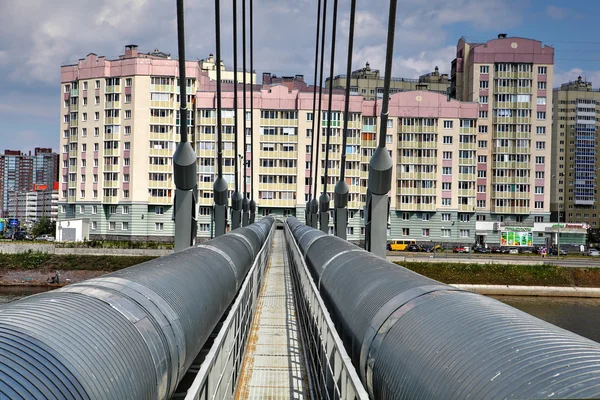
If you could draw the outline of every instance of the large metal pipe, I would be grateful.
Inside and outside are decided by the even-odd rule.
[[[302,224],[294,218],[288,218],[287,222],[349,354],[372,399],[418,399],[591,398],[600,398],[600,344],[545,322],[491,298],[460,290],[400,267],[337,237],[328,235]]]
[[[255,258],[266,241],[274,219],[267,217],[254,224],[188,249],[110,274],[0,306],[0,399],[162,399],[169,398],[233,300]]]

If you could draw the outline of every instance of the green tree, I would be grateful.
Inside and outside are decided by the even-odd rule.
[[[32,236],[37,237],[46,234],[51,235],[55,235],[56,226],[56,222],[52,221],[45,217],[42,217],[34,226],[32,230]]]

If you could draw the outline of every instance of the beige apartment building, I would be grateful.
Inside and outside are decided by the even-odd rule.
[[[368,61],[365,67],[351,72],[350,94],[360,96],[367,100],[381,99],[383,95],[384,79],[379,70],[372,70]],[[451,84],[447,74],[440,74],[438,66],[433,72],[423,75],[416,79],[391,77],[390,86],[390,93],[394,93],[403,91],[426,90],[442,93],[446,93]],[[336,75],[333,79],[327,78],[325,84],[327,88],[332,84],[335,89],[341,89],[345,90],[347,79],[346,75]]]
[[[597,130],[600,125],[600,116],[596,110],[600,102],[600,89],[592,89],[592,83],[585,81],[580,77],[575,81],[565,83],[553,90],[553,102],[554,120],[552,134],[555,145],[552,150],[551,211],[553,216],[553,220],[573,224],[585,223],[594,228],[598,228],[598,191],[599,182],[597,153],[598,149]]]
[[[494,222],[493,236],[499,234],[498,225],[530,225],[550,222],[550,195],[552,144],[552,93],[554,49],[534,40],[522,38],[514,38],[501,34],[498,38],[484,43],[469,43],[462,38],[458,41],[456,58],[451,64],[451,96],[463,101],[472,101],[478,104],[477,153],[477,198],[475,210],[482,236],[492,236],[491,229],[483,221]]]

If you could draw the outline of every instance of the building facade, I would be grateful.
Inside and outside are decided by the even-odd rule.
[[[58,183],[55,188],[50,187],[43,190],[28,191],[24,192],[14,191],[9,192],[8,203],[8,218],[14,218],[18,219],[20,223],[30,227],[42,218],[46,218],[55,221],[58,214]]]
[[[17,192],[30,191],[34,190],[35,185],[45,185],[51,189],[58,178],[58,155],[47,148],[35,148],[32,156],[31,151],[27,154],[17,150],[5,150],[4,155],[0,155],[0,216],[8,217],[9,193],[13,191]]]
[[[390,87],[390,93],[394,93],[403,91],[426,90],[442,93],[446,93],[451,84],[447,74],[440,74],[438,66],[436,66],[434,71],[421,76],[417,79],[401,78],[391,78]],[[351,73],[350,91],[352,95],[360,96],[367,100],[381,99],[383,95],[384,79],[379,70],[372,70],[368,61],[365,67]],[[345,90],[347,79],[346,75],[337,75],[333,79],[327,78],[325,84],[327,88],[332,84],[334,89],[341,89]]]
[[[492,221],[531,226],[535,223],[550,222],[550,195],[552,143],[552,88],[554,49],[535,40],[509,37],[501,33],[498,38],[484,43],[467,43],[464,39],[460,39],[457,46],[457,56],[451,66],[451,95],[459,100],[478,102],[477,155],[477,201],[475,210],[479,221]],[[481,232],[479,240],[484,242],[489,232]]]
[[[586,223],[593,229],[599,229],[598,195],[597,191],[600,181],[597,173],[598,165],[597,154],[598,150],[597,131],[600,124],[600,116],[597,112],[597,108],[600,103],[600,89],[592,89],[592,83],[584,81],[580,76],[576,81],[566,83],[553,90],[553,140],[555,144],[552,155],[552,171],[551,192],[552,196],[551,209],[553,220],[568,223]]]

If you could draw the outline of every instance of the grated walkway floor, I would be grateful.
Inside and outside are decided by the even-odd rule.
[[[297,323],[290,272],[286,254],[284,232],[277,229],[274,236],[271,257],[266,273],[251,331],[237,395],[237,399],[309,399],[309,393]]]

